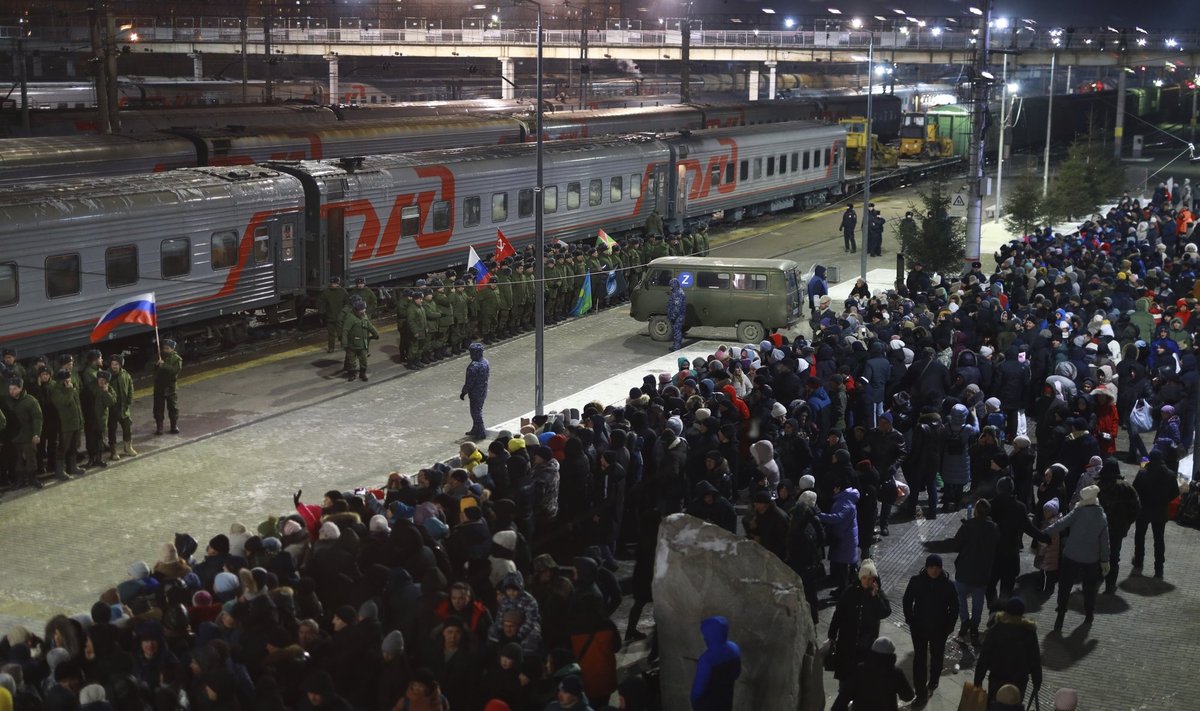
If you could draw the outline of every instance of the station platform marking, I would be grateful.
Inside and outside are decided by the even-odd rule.
[[[687,345],[679,351],[674,351],[564,397],[546,403],[543,410],[547,414],[576,409],[582,412],[583,407],[592,402],[598,402],[604,406],[623,404],[632,388],[641,386],[644,376],[653,375],[656,379],[661,372],[673,375],[678,371],[677,361],[678,357],[687,357],[690,362],[698,357],[707,359],[708,355],[713,354],[720,345],[744,345],[729,341],[704,340]],[[489,438],[493,438],[503,429],[515,435],[519,433],[522,420],[529,420],[535,415],[532,410],[521,416],[489,427],[486,431]]]

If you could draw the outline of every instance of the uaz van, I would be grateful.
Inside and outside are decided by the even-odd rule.
[[[726,258],[722,257],[666,257],[653,260],[647,267],[643,280],[631,294],[630,316],[638,320],[648,322],[649,335],[656,340],[667,341],[671,340],[671,325],[665,314],[671,279],[678,278],[686,296],[685,330],[695,326],[736,328],[738,342],[757,344],[771,329],[791,327],[800,320],[804,287],[800,265],[791,260]]]

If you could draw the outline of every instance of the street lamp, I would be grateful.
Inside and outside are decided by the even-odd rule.
[[[545,317],[544,222],[543,183],[544,178],[543,103],[543,39],[542,4],[537,0],[513,0],[515,4],[532,4],[537,10],[536,39],[536,181],[534,189],[535,221],[534,251],[536,292],[535,307],[535,415],[544,415],[544,353]]]

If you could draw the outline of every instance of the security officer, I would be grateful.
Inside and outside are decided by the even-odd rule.
[[[350,297],[357,297],[361,299],[366,306],[366,311],[368,318],[374,317],[378,304],[378,298],[373,289],[367,286],[365,278],[361,277],[357,277],[355,281],[355,287],[350,289],[348,293]]]
[[[318,296],[317,309],[327,329],[327,353],[333,353],[336,345],[336,340],[339,336],[338,319],[349,298],[347,291],[342,287],[340,278],[332,275],[329,280],[329,286]]]
[[[455,344],[453,339],[454,323],[454,309],[450,294],[452,290],[447,288],[444,280],[438,279],[434,290],[434,302],[438,309],[439,313],[437,330],[440,338],[440,351],[438,355],[442,357],[449,357]]]
[[[163,435],[164,409],[170,420],[170,434],[180,434],[177,424],[179,415],[176,389],[178,376],[183,366],[183,360],[176,351],[176,342],[170,338],[162,340],[162,353],[156,362],[153,395],[153,411],[156,424],[156,435]]]
[[[89,434],[89,438],[99,442],[102,450],[105,435],[108,431],[109,413],[116,402],[116,397],[110,386],[111,373],[107,370],[100,370],[97,374],[89,405],[91,412],[86,414],[85,418],[86,426],[92,430]],[[108,465],[103,461],[102,454],[98,454],[89,461],[91,466],[105,467]]]
[[[356,376],[364,382],[368,380],[367,371],[370,341],[380,338],[379,333],[372,323],[367,315],[367,304],[361,300],[355,300],[353,314],[344,321],[341,340],[345,347],[351,364],[348,369],[348,381],[353,381]]]
[[[69,479],[84,472],[77,466],[76,457],[79,444],[81,431],[84,426],[84,417],[81,407],[80,394],[69,371],[59,370],[55,375],[55,383],[51,389],[51,401],[54,407],[54,413],[59,423],[60,433],[56,459],[55,475],[60,479]],[[39,481],[32,484],[37,488],[42,488]]]
[[[118,461],[120,457],[117,451],[116,434],[118,423],[122,429],[123,455],[134,456],[138,454],[132,446],[131,440],[132,428],[131,409],[134,392],[134,385],[131,375],[123,368],[124,356],[118,353],[109,357],[109,390],[113,395],[115,400],[107,415],[107,431],[110,461]]]
[[[470,397],[469,404],[472,421],[472,429],[466,432],[467,436],[475,440],[485,439],[487,433],[483,417],[483,407],[486,399],[490,374],[490,364],[484,356],[484,345],[479,343],[473,343],[469,345],[470,361],[467,365],[464,384],[460,393],[460,400]]]
[[[427,320],[425,310],[423,306],[424,298],[422,291],[415,289],[406,292],[410,302],[405,323],[407,334],[406,367],[410,370],[417,370],[422,367],[424,360],[425,341],[427,336]]]
[[[441,313],[434,299],[434,292],[432,288],[426,287],[422,294],[423,299],[421,305],[424,310],[426,322],[426,336],[424,340],[424,360],[427,364],[435,362],[439,359],[442,346],[443,335],[439,330],[439,324],[441,320]],[[431,286],[439,282],[431,281]]]
[[[874,208],[873,202],[869,207],[870,209],[870,221],[868,227],[868,255],[877,257],[882,255],[882,247],[883,233],[885,221],[878,210]]]
[[[11,376],[8,382],[8,397],[5,402],[3,410],[6,421],[5,431],[6,435],[5,448],[7,457],[14,473],[15,482],[19,486],[33,486],[37,488],[43,487],[36,475],[36,449],[40,441],[40,435],[43,425],[43,412],[36,399],[25,391],[23,379]]]
[[[852,205],[847,205],[846,210],[843,214],[840,225],[844,240],[844,251],[850,253],[856,253],[857,249],[856,238],[856,232],[858,217]]]

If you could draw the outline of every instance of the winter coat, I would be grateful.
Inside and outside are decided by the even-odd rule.
[[[701,633],[705,642],[706,648],[697,661],[696,671],[690,693],[690,698],[693,711],[732,711],[735,683],[741,673],[741,654],[738,645],[728,640],[729,630],[728,622],[724,617],[714,616],[701,621]]]
[[[1109,561],[1109,539],[1107,519],[1102,508],[1097,504],[1075,506],[1073,510],[1054,523],[1044,529],[1046,536],[1070,529],[1070,535],[1066,536],[1062,546],[1062,554],[1074,562],[1086,564],[1093,564]]]
[[[535,494],[534,511],[538,518],[552,519],[558,514],[560,481],[559,468],[559,463],[556,459],[551,460],[534,465],[531,474]]]
[[[940,470],[944,483],[951,485],[966,485],[971,483],[971,458],[969,452],[970,439],[980,432],[977,426],[968,422],[968,411],[965,405],[958,404],[953,407],[949,416],[949,423],[943,429],[943,446]]]
[[[789,524],[789,516],[772,501],[762,512],[752,511],[747,527],[747,534],[757,542],[783,560],[787,551],[787,536]]]
[[[1008,410],[1023,408],[1031,379],[1031,371],[1029,365],[1018,361],[1018,352],[1015,348],[1009,350],[1004,361],[996,368],[995,375],[996,382],[992,394],[1000,399],[1002,408]]]
[[[918,633],[931,638],[945,638],[952,632],[957,619],[959,610],[957,592],[953,583],[943,570],[937,578],[932,578],[923,570],[911,578],[905,591],[903,599],[904,617],[914,635]]]
[[[737,515],[732,503],[727,499],[719,494],[716,488],[707,479],[696,484],[694,497],[688,506],[686,512],[695,517],[722,527],[731,533],[736,533],[737,523]],[[705,495],[713,495],[713,503],[709,504],[705,502]]]
[[[1141,503],[1137,490],[1119,474],[1116,478],[1107,478],[1102,475],[1098,484],[1100,488],[1099,499],[1107,517],[1110,530],[1116,533],[1122,539],[1136,520],[1141,510]]]
[[[536,599],[524,589],[523,577],[518,570],[506,575],[500,586],[501,593],[491,628],[488,633],[488,640],[494,644],[500,641],[503,615],[510,610],[520,610],[524,615],[524,621],[518,632],[522,647],[526,654],[539,652],[542,634],[540,609]],[[505,590],[515,585],[520,591],[515,599],[510,599]]]
[[[784,560],[792,570],[803,577],[814,572],[823,572],[825,537],[824,529],[818,518],[818,512],[815,507],[804,503],[797,503],[791,514],[787,538],[787,550]]]
[[[877,342],[871,345],[870,355],[862,372],[862,379],[866,381],[862,392],[865,403],[875,404],[883,402],[886,385],[891,375],[891,366],[884,354],[883,344]]]
[[[760,440],[751,445],[750,450],[759,471],[765,476],[768,490],[774,494],[778,488],[780,479],[780,473],[778,465],[774,460],[774,444],[768,440]]]
[[[882,586],[875,595],[856,582],[847,586],[839,600],[829,626],[827,637],[833,641],[831,652],[834,656],[835,677],[839,679],[847,678],[861,661],[865,660],[873,642],[878,638],[882,621],[891,615],[891,607]]]
[[[923,413],[912,431],[912,442],[909,456],[905,459],[904,469],[905,479],[914,492],[922,490],[930,479],[936,475],[941,464],[944,445],[944,427],[939,416],[935,413]]]
[[[857,520],[857,506],[860,496],[859,492],[852,488],[846,488],[835,495],[830,512],[818,514],[820,522],[825,526],[826,536],[829,542],[829,560],[833,563],[854,564],[858,562],[859,546]]]
[[[1039,542],[1036,546],[1036,550],[1034,558],[1034,565],[1036,569],[1047,572],[1053,572],[1059,570],[1061,553],[1061,535],[1056,533],[1051,535],[1049,543]],[[1062,516],[1055,516],[1054,518],[1046,522],[1044,528],[1060,520]]]
[[[849,700],[853,702],[855,710],[882,711],[894,711],[899,708],[897,699],[910,702],[914,697],[914,691],[903,670],[896,666],[896,654],[883,654],[869,650],[865,659],[855,669],[849,689]]]
[[[1155,454],[1145,468],[1141,469],[1135,477],[1133,484],[1141,503],[1140,517],[1149,521],[1165,521],[1168,516],[1168,506],[1179,494],[1177,476],[1163,462],[1161,455]]]
[[[1036,687],[1042,684],[1042,667],[1036,622],[1022,617],[999,612],[989,626],[975,667],[974,684],[981,687],[985,678],[990,673],[992,687],[998,687],[1004,683],[1013,683],[1022,688],[1027,680],[1032,680]]]
[[[974,517],[963,522],[955,536],[954,541],[959,552],[955,560],[955,581],[971,587],[984,587],[990,582],[992,568],[1000,535],[998,525],[989,518]]]

